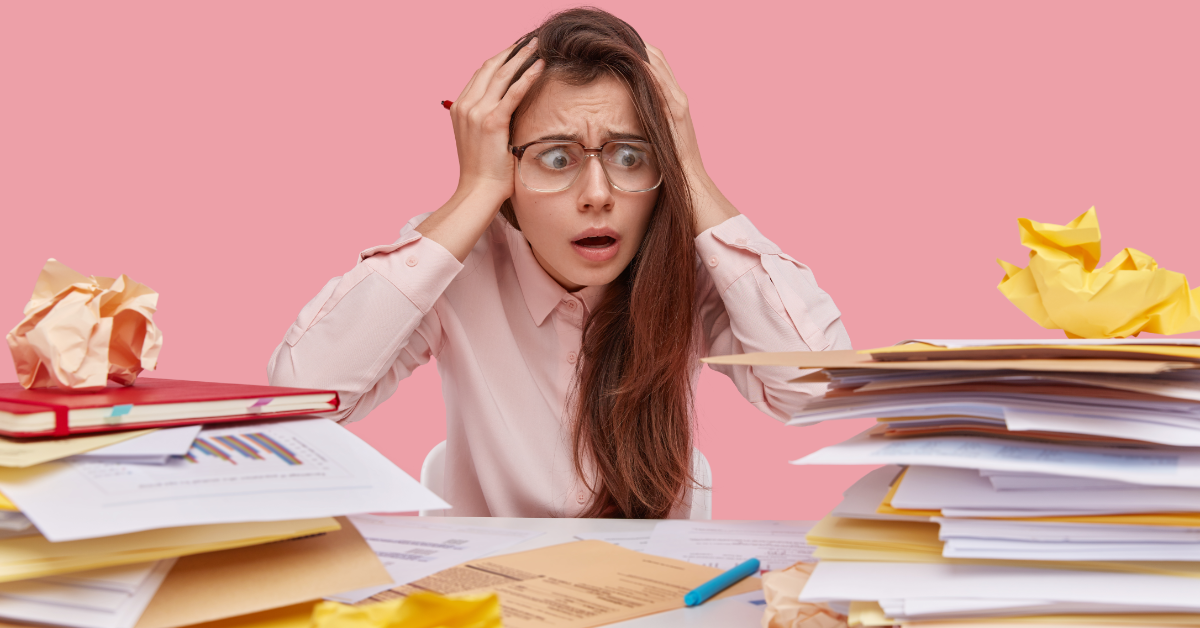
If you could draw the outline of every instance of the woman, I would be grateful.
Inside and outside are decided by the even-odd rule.
[[[838,311],[807,268],[781,252],[724,198],[703,168],[685,97],[659,50],[644,44],[632,26],[596,9],[573,9],[553,17],[478,69],[451,109],[460,167],[459,186],[445,206],[411,220],[395,243],[364,251],[356,268],[329,283],[301,312],[269,363],[271,384],[332,389],[341,392],[340,422],[360,420],[395,391],[398,381],[436,356],[447,409],[446,499],[457,516],[687,517],[690,505],[693,397],[702,355],[850,348]],[[783,420],[815,391],[790,382],[794,368],[719,367],[754,406]]]

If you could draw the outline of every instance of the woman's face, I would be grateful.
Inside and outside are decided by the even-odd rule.
[[[514,212],[537,260],[550,276],[567,290],[574,291],[586,286],[608,284],[618,277],[634,257],[645,235],[658,192],[623,192],[610,186],[598,158],[586,158],[578,179],[566,190],[550,193],[533,191],[523,186],[518,173],[512,198]],[[588,147],[597,147],[611,139],[646,139],[630,96],[617,78],[606,76],[586,85],[572,86],[551,79],[518,121],[514,131],[513,144],[518,146],[542,139],[580,141]],[[527,160],[536,157],[528,151],[522,159]]]

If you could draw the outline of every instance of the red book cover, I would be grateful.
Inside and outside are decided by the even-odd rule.
[[[0,415],[9,414],[19,422],[21,416],[52,411],[56,414],[54,427],[48,430],[0,429],[0,434],[18,437],[59,436],[206,423],[280,417],[336,410],[339,403],[336,391],[266,386],[148,378],[139,378],[134,386],[121,386],[110,383],[106,389],[96,392],[74,393],[55,388],[28,390],[16,383],[0,384]],[[164,421],[138,422],[132,417],[127,421],[120,419],[137,406],[233,401],[247,400],[245,411],[235,415],[204,416],[202,410],[199,416]],[[309,395],[332,395],[332,408],[295,410],[273,412],[267,405],[275,399]],[[69,418],[70,410],[110,408],[105,425],[72,427]]]

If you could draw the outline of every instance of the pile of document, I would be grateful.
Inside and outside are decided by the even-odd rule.
[[[852,486],[832,515],[816,524],[808,538],[820,560],[800,599],[828,603],[849,615],[852,626],[1021,623],[1090,624],[1101,618],[1106,625],[1195,625],[1200,619],[1200,364],[1200,340],[1127,340],[1095,341],[921,341],[863,353],[783,354],[731,357],[744,363],[785,364],[823,370],[801,376],[802,381],[829,381],[829,390],[794,415],[791,425],[809,425],[827,420],[874,418],[877,423],[862,434],[798,460],[796,464],[883,465]]]
[[[32,441],[0,438],[0,621],[91,628],[170,628],[266,610],[394,583],[384,564],[346,515],[448,508],[447,504],[346,429],[324,418],[300,418],[253,423],[225,423]]]

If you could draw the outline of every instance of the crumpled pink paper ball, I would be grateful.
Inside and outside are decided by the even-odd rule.
[[[162,343],[162,332],[153,324],[152,316],[156,312],[158,293],[124,275],[116,279],[82,275],[54,259],[49,259],[40,273],[33,295],[24,310],[25,318],[6,336],[20,383],[26,389],[56,387],[69,390],[86,391],[104,388],[108,380],[127,386],[133,385],[141,370],[155,368]]]

